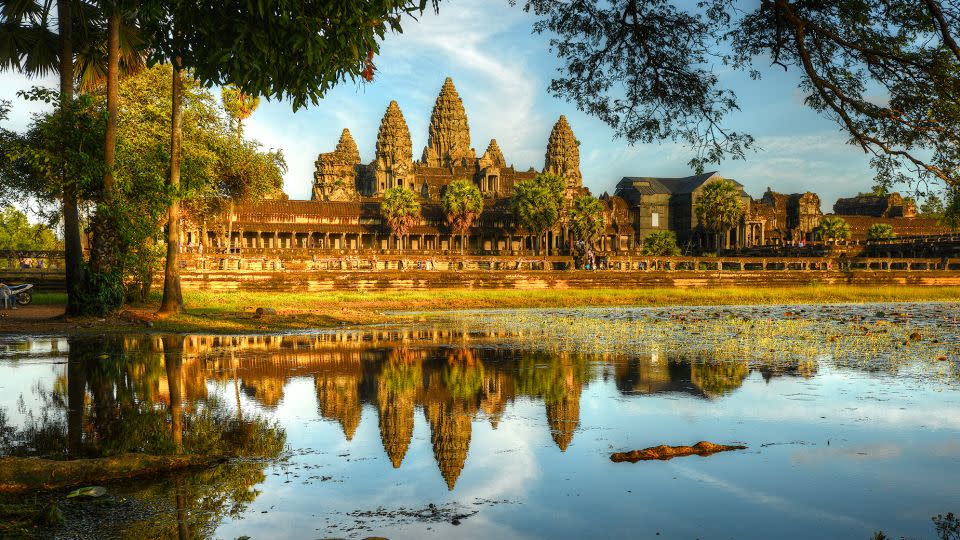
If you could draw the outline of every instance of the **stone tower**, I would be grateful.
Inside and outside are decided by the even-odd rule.
[[[384,366],[378,378],[377,400],[381,440],[385,451],[394,468],[399,468],[403,460],[413,436],[414,420],[417,388],[397,384],[398,379],[412,378],[418,380],[422,379],[422,372],[419,364],[412,364],[390,361]]]
[[[428,403],[425,408],[425,414],[431,427],[431,441],[434,452],[434,456],[448,490],[452,491],[467,459],[472,431],[471,417],[462,402],[441,402],[437,403]]]
[[[485,196],[488,195],[494,196],[499,195],[502,191],[500,183],[501,169],[506,167],[505,159],[495,139],[491,139],[487,149],[477,162],[479,168],[478,179],[481,191]]]
[[[338,421],[348,442],[352,439],[361,420],[362,407],[359,393],[360,373],[348,373],[346,374],[319,374],[315,376],[315,386],[321,418]]]
[[[579,423],[581,387],[576,385],[566,391],[560,399],[546,405],[546,415],[552,438],[562,453],[566,450],[572,440]]]
[[[565,178],[567,188],[582,188],[582,176],[580,170],[580,163],[578,142],[565,116],[561,115],[551,131],[545,157],[544,172],[558,174]]]
[[[408,127],[396,101],[391,101],[383,117],[377,137],[376,148],[376,158],[373,164],[374,174],[374,193],[380,195],[387,189],[397,186],[403,186],[413,189],[413,171],[412,143]]]
[[[352,200],[358,197],[357,186],[357,167],[360,163],[360,158],[357,146],[349,130],[344,128],[334,152],[321,153],[315,163],[315,179],[312,196],[312,200]]]
[[[474,151],[470,145],[470,134],[465,110],[451,78],[447,77],[434,105],[429,127],[428,142],[423,152],[422,161],[426,166],[435,167],[460,166],[471,164],[476,157]]]

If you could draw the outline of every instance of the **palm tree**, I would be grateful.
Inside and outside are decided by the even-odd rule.
[[[534,179],[523,180],[514,184],[514,192],[511,202],[511,207],[520,226],[527,231],[535,235],[537,252],[539,255],[544,235],[553,228],[561,217],[563,201],[563,189],[564,183],[562,177],[549,173],[538,174]]]
[[[252,115],[258,107],[260,102],[260,97],[250,95],[234,85],[226,85],[221,90],[221,98],[224,109],[231,120],[231,125],[236,127],[236,132],[238,140],[242,139],[242,134],[243,128],[242,123]]]
[[[483,202],[482,195],[478,187],[472,182],[463,179],[459,179],[450,183],[446,188],[441,198],[441,204],[446,216],[447,221],[454,233],[461,237],[460,250],[462,255],[465,242],[465,238],[474,222],[483,211]]]
[[[719,179],[704,186],[695,203],[695,212],[700,225],[707,230],[723,236],[723,248],[727,247],[727,233],[740,219],[744,212],[744,205],[740,191],[734,182],[726,179]]]
[[[589,195],[582,195],[575,198],[569,212],[569,224],[570,230],[574,237],[592,247],[594,240],[606,229],[606,219],[601,201]]]
[[[387,221],[392,233],[400,243],[402,249],[403,243],[403,237],[407,235],[410,228],[421,216],[421,206],[416,194],[412,191],[401,186],[396,186],[385,191],[381,204],[381,213]]]
[[[842,218],[835,216],[827,216],[822,219],[820,225],[816,231],[822,239],[827,240],[835,244],[839,240],[845,240],[850,238],[851,233],[849,224]]]

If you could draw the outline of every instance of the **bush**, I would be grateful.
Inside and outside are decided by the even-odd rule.
[[[867,234],[867,239],[873,241],[888,240],[896,237],[892,226],[888,224],[876,223],[869,228]]]
[[[676,256],[680,255],[680,250],[677,245],[677,241],[675,233],[671,231],[663,230],[665,231],[657,231],[650,234],[643,240],[643,245],[642,252],[645,255],[660,256]]]

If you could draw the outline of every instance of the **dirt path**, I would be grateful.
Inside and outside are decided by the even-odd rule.
[[[66,321],[63,317],[66,305],[29,305],[10,310],[0,310],[0,334],[15,334],[40,332],[51,333],[62,331],[66,332],[77,327],[76,323]]]

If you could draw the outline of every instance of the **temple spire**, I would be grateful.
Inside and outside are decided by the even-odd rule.
[[[382,119],[376,142],[376,158],[374,165],[375,186],[373,191],[378,194],[382,194],[386,189],[397,186],[406,186],[413,181],[413,170],[412,143],[408,127],[396,101],[391,101]]]
[[[428,142],[423,153],[422,160],[425,165],[433,167],[460,166],[470,162],[476,158],[475,153],[471,146],[469,128],[464,107],[451,78],[447,77],[438,96],[433,109],[428,135]]]
[[[566,188],[577,188],[582,187],[582,176],[580,170],[579,144],[565,116],[561,115],[551,131],[545,157],[544,172],[562,175],[566,180]]]
[[[341,160],[348,164],[360,164],[360,158],[358,148],[348,128],[343,128],[340,138],[336,147],[335,152]]]

